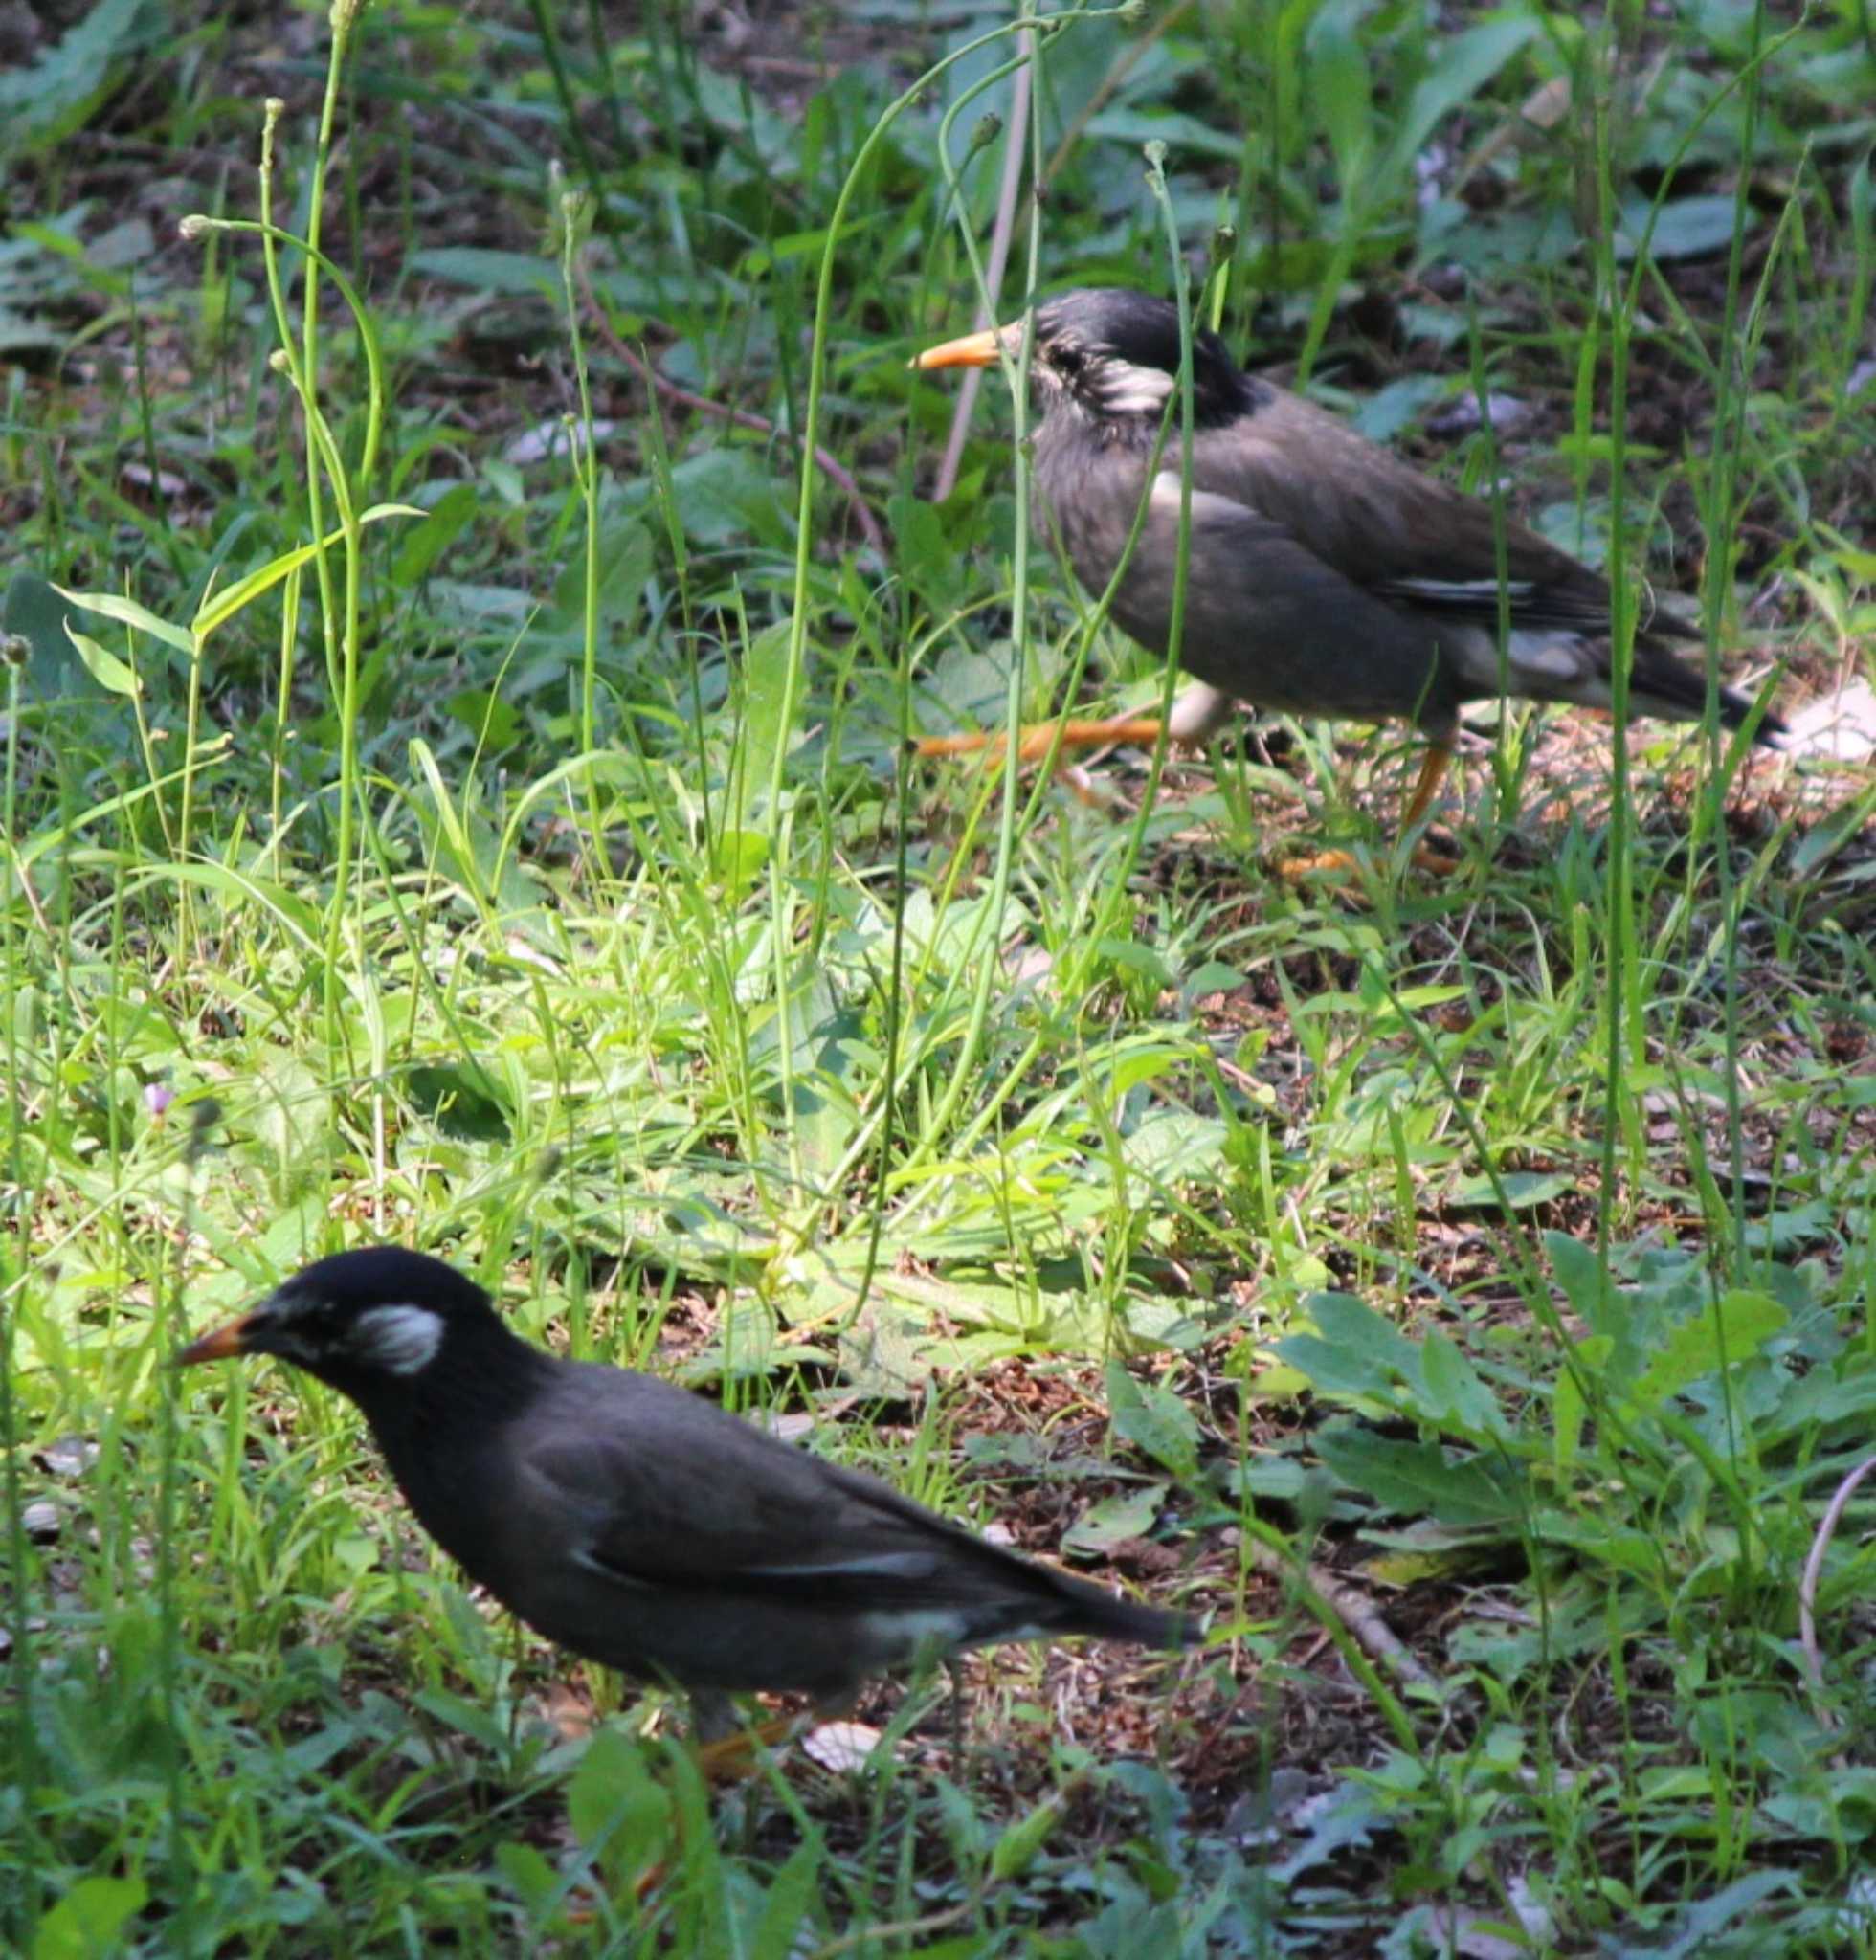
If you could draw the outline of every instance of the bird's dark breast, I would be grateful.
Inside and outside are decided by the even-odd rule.
[[[510,1554],[510,1534],[499,1527],[509,1494],[493,1457],[480,1446],[475,1433],[452,1434],[453,1425],[439,1425],[430,1431],[418,1423],[372,1424],[396,1483],[419,1525],[472,1580],[510,1606],[520,1583]]]
[[[1045,544],[1061,543],[1080,583],[1091,599],[1100,599],[1125,554],[1149,479],[1153,446],[1150,434],[1137,442],[1111,426],[1102,431],[1083,418],[1064,415],[1046,422],[1037,443],[1037,531]],[[1145,525],[1111,604],[1110,615],[1128,633],[1155,655],[1167,651],[1171,621],[1170,564],[1151,564]]]

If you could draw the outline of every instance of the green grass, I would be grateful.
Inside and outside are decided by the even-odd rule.
[[[1259,724],[1208,758],[1098,768],[1121,808],[1085,807],[1056,785],[906,762],[905,735],[1047,712],[1070,686],[1148,702],[1165,681],[1024,540],[1022,419],[992,378],[949,501],[924,501],[953,406],[905,357],[969,323],[1013,124],[1012,13],[863,3],[697,25],[683,9],[372,10],[341,49],[149,4],[102,7],[0,85],[9,232],[0,240],[0,622],[8,635],[0,926],[5,1086],[0,1946],[26,1955],[508,1952],[752,1954],[1876,1953],[1865,1490],[1822,1559],[1814,1683],[1798,1640],[1800,1575],[1831,1491],[1867,1448],[1876,1156],[1868,771],[1734,756],[1716,735],[1523,713],[1461,766],[1444,810],[1464,864],[1437,884],[1398,865],[1387,824],[1416,760],[1399,731]],[[1004,315],[1030,280],[1171,284],[1176,236],[1205,318],[1417,457],[1609,565],[1630,622],[1648,590],[1684,595],[1788,708],[1869,673],[1876,394],[1868,374],[1876,52],[1865,9],[1447,10],[1257,3],[1069,14],[1043,44]],[[707,1799],[661,1699],[578,1670],[468,1595],[402,1513],[346,1403],[278,1370],[171,1375],[167,1352],[309,1257],[380,1236],[426,1245],[479,1274],[529,1338],[696,1383],[975,1524],[1212,1617],[1192,1661],[1014,1650],[969,1664],[957,1749],[941,1682],[883,1685],[862,1712],[899,1746],[858,1777],[790,1758],[745,1799]],[[1328,838],[1364,858],[1358,896],[1278,880],[1275,858]],[[649,400],[619,347],[770,433]],[[888,538],[882,555],[808,448],[847,466]],[[1399,1648],[1372,1652],[1352,1600],[1384,1617]],[[305,303],[310,211],[327,264]]]

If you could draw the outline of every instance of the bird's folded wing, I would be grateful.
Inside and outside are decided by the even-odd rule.
[[[1252,417],[1194,445],[1194,486],[1227,496],[1280,525],[1312,554],[1367,590],[1489,626],[1499,617],[1501,527],[1489,504],[1423,474],[1318,408],[1273,390]],[[1503,519],[1503,582],[1517,630],[1600,633],[1608,628],[1608,592],[1602,579],[1513,518]]]
[[[928,1606],[978,1598],[988,1585],[1008,1591],[1012,1574],[1032,1569],[863,1476],[845,1471],[681,1392],[640,1378],[634,1388],[664,1391],[654,1396],[636,1394],[630,1418],[578,1429],[564,1421],[545,1425],[518,1455],[518,1468],[538,1514],[556,1517],[578,1562],[621,1585],[891,1606],[900,1601]]]

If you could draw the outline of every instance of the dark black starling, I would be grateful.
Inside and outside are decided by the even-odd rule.
[[[728,1690],[803,1690],[827,1711],[850,1702],[864,1677],[906,1661],[1008,1640],[1077,1636],[1170,1647],[1197,1638],[1190,1622],[994,1547],[871,1479],[785,1443],[685,1391],[642,1373],[558,1358],[523,1342],[504,1325],[480,1289],[436,1258],[391,1246],[326,1257],[291,1279],[249,1313],[200,1337],[176,1357],[183,1364],[271,1353],[332,1385],[359,1406],[416,1519],[467,1573],[537,1632],[591,1660],[691,1689],[703,1733],[726,1728]]]
[[[1426,476],[1306,401],[1241,369],[1212,332],[1193,335],[1194,428],[1186,607],[1179,659],[1196,680],[1178,697],[1168,724],[1171,740],[1199,742],[1230,718],[1237,701],[1295,715],[1415,722],[1430,744],[1403,825],[1411,830],[1430,806],[1449,761],[1463,702],[1508,695],[1606,708],[1611,704],[1610,595],[1606,580],[1514,520],[1503,524],[1509,636],[1500,662],[1500,577],[1491,506]],[[1083,587],[1099,596],[1113,576],[1144,500],[1145,523],[1112,600],[1112,617],[1146,648],[1164,655],[1170,638],[1181,498],[1178,313],[1172,303],[1128,289],[1072,291],[1037,309],[1031,368],[1043,411],[1035,447],[1039,529],[1059,535]],[[1703,715],[1707,680],[1673,651],[1699,635],[1659,612],[1635,635],[1628,699],[1630,712],[1686,721]],[[917,357],[922,368],[988,365],[1020,348],[1021,322],[943,344]],[[1062,724],[1065,746],[1159,739],[1157,717]],[[1717,708],[1726,726],[1741,725],[1755,704],[1722,688]],[[921,744],[927,755],[985,746],[983,737],[954,735]],[[1033,759],[1057,736],[1051,724],[1024,732],[1021,753]],[[1784,724],[1766,712],[1756,737],[1771,746]],[[1171,406],[1172,423],[1156,472],[1151,458]]]

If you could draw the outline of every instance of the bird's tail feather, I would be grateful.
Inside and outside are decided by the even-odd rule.
[[[1196,1644],[1202,1637],[1196,1622],[1188,1615],[1129,1601],[1088,1582],[1050,1570],[1063,1609],[1055,1630],[1061,1633],[1164,1648],[1185,1647]]]
[[[1650,635],[1636,639],[1630,676],[1629,707],[1632,712],[1666,719],[1686,721],[1699,720],[1705,715],[1708,683],[1706,674],[1667,649],[1666,645]],[[1741,727],[1756,709],[1755,700],[1725,685],[1717,690],[1720,724],[1729,728]],[[1754,728],[1754,741],[1776,749],[1790,730],[1777,715],[1766,709]]]

